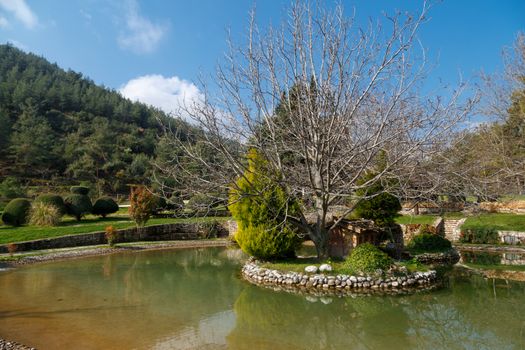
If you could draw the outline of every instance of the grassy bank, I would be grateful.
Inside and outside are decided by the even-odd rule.
[[[104,231],[105,228],[110,225],[117,229],[123,229],[135,227],[135,223],[125,216],[118,216],[103,218],[96,217],[91,215],[78,222],[70,218],[64,218],[59,226],[51,227],[25,226],[16,227],[6,226],[0,226],[0,244],[1,244],[56,237],[67,235]],[[156,218],[150,219],[145,226],[175,223],[182,223],[203,222],[217,220],[228,220],[224,218],[205,217],[207,218]]]
[[[470,229],[483,227],[486,228],[492,228],[496,230],[515,231],[525,231],[525,215],[512,214],[502,213],[489,213],[476,216],[468,217],[464,224],[462,225],[462,229]]]

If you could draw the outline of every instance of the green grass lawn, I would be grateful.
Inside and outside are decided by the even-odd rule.
[[[399,216],[394,220],[399,224],[431,224],[439,217],[436,215],[401,215],[403,216]]]
[[[474,228],[481,227],[486,227],[493,228],[497,230],[525,231],[525,215],[512,214],[502,213],[488,213],[475,216],[468,217],[464,224],[462,225],[462,229]]]
[[[17,227],[7,226],[0,226],[0,244],[55,237],[73,234],[77,234],[104,231],[104,228],[111,225],[117,229],[133,228],[136,224],[127,217],[119,216],[108,217],[104,219],[90,215],[79,222],[70,218],[64,218],[60,225],[55,227],[48,227],[26,226]],[[173,223],[181,223],[202,222],[216,220],[226,220],[229,218],[221,218],[207,217],[205,218],[152,218],[147,222],[146,226]]]

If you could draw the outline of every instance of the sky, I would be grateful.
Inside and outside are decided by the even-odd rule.
[[[9,42],[25,51],[40,55],[64,68],[80,72],[97,83],[119,91],[126,97],[153,105],[169,112],[186,99],[198,98],[201,93],[195,83],[200,76],[209,77],[226,50],[227,31],[229,30],[234,40],[241,41],[245,38],[249,11],[255,7],[259,26],[280,24],[291,1],[279,0],[162,0],[0,0],[0,43]],[[435,4],[429,14],[430,20],[420,29],[419,38],[435,67],[429,76],[428,85],[456,83],[460,77],[467,80],[472,79],[482,71],[490,73],[502,68],[501,53],[503,48],[511,45],[519,31],[525,31],[525,0],[444,0]],[[416,13],[421,9],[422,1],[374,0],[342,0],[345,11],[350,14],[355,10],[357,23],[365,23],[370,19],[379,19],[385,12],[391,14],[398,10]],[[330,8],[335,2],[321,1]]]

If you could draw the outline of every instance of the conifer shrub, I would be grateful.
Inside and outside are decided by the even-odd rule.
[[[44,194],[39,196],[35,199],[35,203],[42,203],[55,206],[57,209],[60,216],[64,215],[67,213],[67,209],[64,202],[63,198],[61,196],[53,194]]]
[[[384,186],[379,182],[377,182],[368,187],[358,190],[356,194],[359,196],[368,197],[360,201],[357,205],[354,211],[354,215],[360,218],[373,220],[376,225],[383,227],[392,225],[395,223],[394,219],[398,216],[398,212],[402,209],[401,204],[398,198],[390,193],[384,192]],[[360,184],[363,184],[373,179],[376,175],[375,173],[369,173],[360,180]]]
[[[143,227],[147,222],[154,211],[157,204],[157,200],[155,196],[144,186],[139,186],[132,189],[130,195],[130,203],[129,212],[130,216],[135,222],[138,227]]]
[[[97,199],[95,203],[93,205],[92,214],[96,215],[101,216],[104,218],[108,215],[116,212],[120,209],[119,208],[118,204],[110,197],[102,197]]]
[[[447,239],[439,235],[426,233],[422,233],[413,237],[407,245],[408,250],[414,253],[427,253],[440,252],[444,251],[449,250],[452,246],[451,242]]]
[[[81,220],[82,216],[91,213],[92,209],[92,204],[90,199],[87,195],[79,194],[71,194],[64,198],[64,202],[66,206],[68,216],[69,215],[75,217],[77,221]]]
[[[70,192],[74,194],[87,195],[88,195],[90,191],[89,187],[83,186],[73,186],[70,188]]]
[[[351,270],[362,273],[367,273],[374,272],[379,269],[384,270],[388,269],[392,265],[393,261],[388,255],[377,247],[369,243],[364,243],[353,248],[346,262],[346,266]]]
[[[296,231],[286,220],[287,215],[294,215],[299,209],[297,201],[290,197],[288,193],[274,180],[278,176],[270,172],[267,168],[265,159],[254,150],[250,150],[248,154],[248,168],[243,176],[238,179],[230,191],[230,202],[229,209],[238,225],[238,230],[234,238],[244,252],[258,258],[267,260],[283,258],[294,256],[300,241]]]
[[[54,204],[50,204],[40,201],[35,201],[31,207],[29,224],[36,226],[57,226],[59,223],[62,215],[59,210]]]
[[[29,200],[22,198],[17,198],[10,201],[4,209],[2,216],[2,221],[7,225],[16,226],[20,226],[27,223],[29,219],[29,215],[31,207],[31,204]]]

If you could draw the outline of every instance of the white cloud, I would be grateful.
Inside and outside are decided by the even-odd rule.
[[[36,15],[32,11],[29,6],[25,2],[25,0],[0,0],[0,7],[4,10],[11,13],[29,29],[33,29],[38,23],[38,19]]]
[[[1,16],[0,17],[0,28],[7,28],[9,25],[9,23],[7,19]]]
[[[122,95],[134,101],[139,101],[151,105],[160,109],[169,114],[178,113],[180,107],[191,107],[193,103],[197,103],[203,100],[204,97],[200,90],[191,82],[180,78],[176,76],[170,77],[165,77],[161,75],[147,75],[138,77],[129,81],[119,89]],[[178,116],[185,117],[184,115],[176,115]]]
[[[6,41],[19,49],[23,50],[24,51],[29,51],[28,46],[14,39],[9,39]]]
[[[121,33],[118,38],[118,42],[121,47],[140,54],[145,53],[150,53],[154,51],[167,31],[167,26],[153,23],[148,19],[139,13],[140,8],[136,0],[128,1],[127,11],[125,21],[126,30]]]

